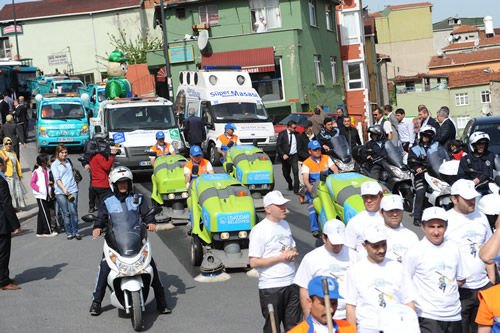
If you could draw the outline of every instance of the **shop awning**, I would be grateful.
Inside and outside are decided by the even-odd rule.
[[[242,69],[250,73],[267,72],[275,72],[274,57],[274,51],[273,47],[266,47],[268,48],[263,48],[213,53],[207,56],[202,54],[202,68],[207,65],[230,66],[241,66]]]

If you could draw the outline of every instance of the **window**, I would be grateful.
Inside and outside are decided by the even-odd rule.
[[[263,102],[274,102],[283,101],[284,99],[283,90],[284,92],[283,83],[281,69],[281,57],[275,57],[275,70],[272,72],[250,73],[252,83],[252,87],[257,91]]]
[[[323,77],[321,69],[321,59],[319,55],[314,55],[314,66],[315,70],[316,84],[319,85],[323,85]]]
[[[185,8],[181,7],[180,8],[176,8],[176,18],[179,19],[185,19],[186,17],[186,15]]]
[[[327,30],[331,30],[330,31],[334,30],[333,23],[334,25],[334,22],[332,14],[332,10],[330,5],[325,5],[326,24]]]
[[[310,25],[313,26],[317,26],[316,11],[316,4],[315,0],[309,0],[308,3],[309,9]]]
[[[359,63],[345,63],[345,65],[344,72],[347,73],[347,78],[346,82],[347,82],[346,86],[347,90],[362,89],[364,89],[364,77],[362,63],[357,62]]]
[[[250,0],[249,5],[251,13],[252,25],[252,30],[255,31],[255,24],[261,16],[264,16],[265,21],[267,25],[267,29],[277,28],[281,28],[281,20],[280,11],[279,0]]]
[[[460,116],[458,117],[457,118],[457,126],[460,130],[461,129],[465,128],[467,124],[470,119],[470,116]]]
[[[486,91],[481,91],[481,103],[490,103],[490,93],[487,89]]]
[[[80,80],[86,85],[91,84],[95,82],[94,79],[94,74],[92,73],[88,73],[90,74],[81,74],[77,75]]]
[[[208,5],[199,7],[200,23],[203,24],[218,24],[219,22],[218,12],[217,7],[216,5]]]
[[[468,93],[458,93],[460,94],[455,94],[456,98],[456,106],[459,106],[468,105],[469,103]]]
[[[343,23],[341,26],[342,43],[345,45],[360,44],[360,30],[359,17],[358,12],[349,12],[343,14]]]
[[[330,61],[332,77],[333,84],[337,83],[337,78],[336,61],[336,57],[330,57]]]

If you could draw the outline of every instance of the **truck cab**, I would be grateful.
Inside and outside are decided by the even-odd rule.
[[[59,143],[63,143],[67,146],[83,147],[89,139],[89,121],[86,110],[80,97],[72,95],[68,96],[64,94],[47,94],[45,95],[36,95],[37,107],[34,114],[36,121],[35,128],[37,151],[42,152],[50,148],[55,148]]]
[[[102,101],[101,110],[96,117],[90,119],[91,133],[106,133],[120,149],[120,153],[115,158],[115,166],[125,166],[135,172],[140,171],[153,171],[147,151],[156,143],[155,135],[159,131],[163,131],[165,135],[165,142],[172,144],[177,153],[185,154],[185,146],[180,136],[179,131],[173,111],[173,103],[161,97],[141,98],[136,97]]]
[[[250,144],[258,147],[268,154],[273,160],[276,155],[276,149],[277,138],[274,132],[273,124],[258,93],[253,89],[249,74],[234,66],[232,70],[215,66],[205,66],[204,70],[194,71],[181,71],[179,75],[179,85],[176,96],[175,107],[176,111],[180,112],[184,111],[185,118],[188,118],[190,109],[194,109],[195,115],[201,117],[206,126],[207,134],[207,139],[202,145],[202,150],[213,165],[219,165],[220,161],[216,147],[217,137],[224,133],[224,126],[228,123],[233,123],[236,127],[235,133],[239,138],[240,144]]]
[[[27,80],[26,82],[28,87],[31,91],[32,97],[36,97],[36,95],[41,94],[69,94],[80,95],[79,88],[84,86],[83,82],[76,78],[71,78],[67,76],[41,76],[43,77],[38,77],[34,80]],[[35,105],[37,101],[32,98],[31,105]]]
[[[105,91],[106,83],[97,83],[95,84],[90,84],[86,87],[80,87],[79,90],[80,93],[87,93],[90,97],[89,101],[85,103],[85,107],[92,112],[90,117],[97,117],[101,107],[101,103],[106,100]]]

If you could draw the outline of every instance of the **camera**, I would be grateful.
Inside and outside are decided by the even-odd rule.
[[[113,139],[108,137],[107,133],[96,133],[93,139],[88,141],[85,146],[84,149],[85,154],[88,155],[102,154],[109,157],[111,153],[111,147],[115,147],[115,143]],[[121,154],[120,149],[117,148],[117,155]]]

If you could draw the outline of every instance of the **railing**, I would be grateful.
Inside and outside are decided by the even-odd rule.
[[[447,83],[439,83],[441,84],[430,85],[426,85],[422,88],[421,86],[417,87],[397,87],[396,90],[397,94],[402,94],[419,92],[428,91],[443,90],[448,88]]]

